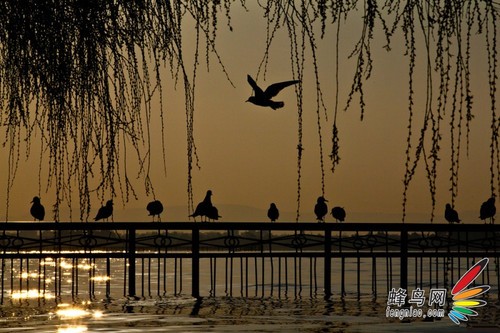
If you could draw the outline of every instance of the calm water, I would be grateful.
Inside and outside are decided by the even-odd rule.
[[[304,261],[301,275],[289,270],[287,277],[289,284],[287,294],[283,285],[279,292],[276,288],[280,263],[249,264],[249,270],[262,269],[266,272],[264,284],[260,285],[250,273],[243,280],[248,287],[241,288],[241,268],[248,265],[243,261],[233,262],[232,297],[228,297],[228,285],[226,281],[226,261],[221,259],[211,265],[207,259],[202,261],[202,289],[208,296],[199,301],[192,298],[173,295],[174,285],[181,295],[189,295],[190,272],[188,259],[177,263],[177,271],[173,271],[173,262],[164,267],[162,261],[138,263],[138,293],[147,295],[136,299],[123,297],[123,280],[124,262],[115,261],[111,267],[111,296],[106,298],[106,279],[102,262],[96,262],[95,267],[80,261],[78,270],[79,292],[76,297],[70,280],[75,278],[71,262],[61,263],[61,297],[54,298],[55,280],[51,277],[56,263],[45,263],[45,296],[36,295],[39,278],[38,265],[34,261],[29,264],[14,262],[12,275],[8,263],[4,272],[4,303],[0,308],[0,332],[74,332],[190,332],[442,332],[500,332],[500,331],[483,328],[500,322],[500,310],[496,297],[485,307],[479,309],[480,315],[474,323],[475,329],[468,329],[465,325],[457,326],[447,318],[428,322],[418,319],[410,323],[403,323],[396,319],[387,319],[385,310],[387,306],[385,264],[381,261],[378,265],[379,296],[375,301],[371,295],[371,268],[368,262],[362,262],[360,280],[362,285],[360,298],[356,294],[357,268],[355,263],[347,263],[346,284],[347,295],[343,301],[337,294],[328,302],[321,297],[321,286],[315,285],[322,280],[321,263],[317,263],[316,274],[310,275],[310,268],[313,262]],[[142,267],[152,266],[150,283],[146,277],[142,283]],[[94,295],[88,295],[89,278],[93,280]],[[303,287],[297,290],[294,286],[294,280],[301,278]],[[158,271],[163,272],[166,268],[167,275],[158,282]],[[217,278],[210,280],[212,270],[217,270]],[[182,273],[184,283],[174,279]],[[240,296],[249,289],[247,298]],[[338,277],[333,277],[334,290]],[[273,284],[269,283],[272,271]],[[285,278],[282,271],[281,282]]]

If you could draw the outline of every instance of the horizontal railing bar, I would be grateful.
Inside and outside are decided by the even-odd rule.
[[[57,223],[51,222],[4,222],[0,224],[0,231],[37,230],[45,231],[50,230],[142,230],[163,230],[190,231],[194,229],[202,231],[251,230],[302,231],[322,231],[326,230],[337,231],[379,231],[396,232],[400,231],[415,232],[429,231],[442,232],[465,232],[469,231],[484,232],[500,232],[500,224],[495,225],[491,224],[481,224],[479,223],[471,224],[404,223],[327,223],[305,222],[281,222],[277,223],[261,222],[219,222],[213,223],[191,222],[61,222]]]
[[[202,258],[276,258],[280,257],[285,258],[324,258],[324,252],[277,252],[273,253],[265,252],[238,252],[234,253],[220,252],[200,252],[199,257]],[[105,253],[62,253],[0,253],[0,258],[9,259],[21,259],[68,258],[97,258],[95,259],[104,258],[121,259],[128,258],[128,254],[115,252]],[[497,253],[476,251],[477,252],[434,252],[430,253],[414,252],[408,252],[408,257],[413,258],[454,258],[477,257],[500,257],[500,252]],[[341,253],[332,251],[331,256],[333,258],[400,258],[400,252],[343,252]],[[192,253],[146,253],[136,252],[136,258],[192,258]]]

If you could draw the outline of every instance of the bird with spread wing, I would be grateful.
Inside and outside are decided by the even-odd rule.
[[[265,92],[259,87],[250,75],[247,75],[247,79],[254,92],[254,95],[249,97],[247,101],[259,106],[266,107],[270,107],[274,110],[284,107],[284,102],[280,101],[273,101],[271,98],[275,97],[281,90],[291,85],[297,84],[301,81],[298,80],[286,81],[272,84],[266,88]]]

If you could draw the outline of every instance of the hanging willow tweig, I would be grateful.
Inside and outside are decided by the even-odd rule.
[[[162,106],[160,68],[165,65],[171,74],[169,79],[182,82],[184,86],[187,136],[188,206],[192,210],[192,170],[198,163],[194,138],[195,86],[200,53],[204,53],[206,63],[213,55],[227,74],[215,47],[219,16],[224,15],[231,31],[231,10],[235,3],[246,8],[246,1],[216,0],[183,1],[129,0],[31,0],[21,1],[7,0],[0,3],[0,118],[6,129],[5,145],[9,147],[7,195],[13,184],[21,153],[21,145],[24,141],[28,152],[36,133],[41,138],[43,149],[39,164],[48,160],[49,178],[46,184],[39,181],[38,193],[46,186],[55,188],[54,220],[59,220],[59,207],[66,198],[71,208],[71,193],[75,186],[79,194],[80,220],[89,220],[90,192],[97,191],[102,199],[119,191],[125,200],[134,194],[125,165],[127,150],[137,153],[147,193],[154,190],[149,177],[149,127],[153,94],[158,94]],[[285,28],[289,35],[291,68],[294,79],[302,79],[305,74],[306,53],[315,77],[317,124],[320,148],[321,189],[325,191],[322,126],[327,118],[320,81],[317,59],[317,38],[323,38],[327,29],[334,30],[336,81],[335,104],[333,111],[331,158],[333,172],[340,161],[340,128],[337,118],[339,108],[339,42],[342,38],[341,21],[362,13],[362,33],[351,54],[357,63],[345,110],[358,95],[362,119],[366,111],[363,84],[370,76],[373,64],[371,49],[376,25],[380,24],[385,35],[387,50],[395,33],[402,32],[409,64],[408,129],[403,199],[403,221],[406,213],[407,191],[419,164],[425,164],[434,215],[437,167],[440,156],[440,140],[445,127],[440,120],[446,109],[452,114],[448,128],[452,136],[450,182],[452,204],[458,195],[459,164],[464,130],[468,148],[473,101],[470,84],[471,35],[477,32],[485,37],[491,103],[490,174],[492,195],[497,192],[500,179],[500,155],[498,143],[499,120],[496,111],[498,3],[490,0],[451,1],[301,0],[270,0],[259,4],[267,23],[266,47],[259,71],[266,72],[271,46],[278,30]],[[417,53],[416,33],[423,35],[425,48],[422,53],[427,60],[427,88],[423,127],[415,128],[415,116],[414,75]],[[298,117],[297,168],[297,221],[300,214],[302,135],[303,86],[299,84],[296,88]],[[195,54],[184,54],[182,26],[187,17],[193,19],[196,33]],[[89,179],[98,174],[99,184],[92,188]],[[433,76],[439,75],[439,87],[434,93]],[[185,65],[187,60],[195,66],[189,72]]]
[[[218,12],[224,10],[230,23],[229,11],[230,1],[189,1],[67,0],[57,1],[34,0],[30,1],[1,1],[0,6],[0,68],[1,120],[6,129],[5,145],[9,146],[7,197],[13,184],[21,155],[21,144],[25,139],[28,152],[36,133],[41,139],[42,153],[40,164],[49,162],[49,178],[46,184],[39,181],[39,193],[45,186],[55,188],[54,220],[58,221],[60,205],[65,199],[71,200],[70,192],[77,190],[79,194],[80,220],[88,220],[90,208],[90,192],[97,191],[100,197],[114,196],[119,188],[125,201],[134,194],[125,165],[127,151],[134,150],[139,158],[147,192],[153,190],[149,177],[149,124],[151,117],[151,100],[154,93],[158,93],[162,106],[160,68],[163,64],[170,69],[171,79],[183,82],[186,98],[186,105],[189,199],[192,207],[191,172],[196,154],[193,131],[194,109],[194,92],[196,73],[188,73],[184,65],[185,57],[182,50],[182,25],[185,16],[192,17],[196,23],[197,45],[201,35],[205,35],[207,52],[215,52],[215,35]],[[100,183],[91,188],[90,178],[96,175]],[[147,152],[139,149],[145,142]],[[194,63],[198,62],[196,53]]]

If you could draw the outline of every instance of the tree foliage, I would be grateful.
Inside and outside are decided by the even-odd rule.
[[[187,189],[189,206],[192,210],[192,170],[198,163],[194,133],[196,77],[200,60],[216,59],[222,71],[226,70],[217,52],[216,39],[221,17],[225,18],[227,27],[232,30],[231,12],[235,6],[247,7],[245,0],[192,0],[170,1],[146,0],[4,0],[0,4],[0,120],[6,129],[4,143],[9,148],[8,171],[8,194],[13,184],[24,147],[29,156],[33,140],[40,140],[43,148],[38,163],[50,165],[47,184],[39,176],[38,193],[49,187],[55,188],[54,220],[58,221],[60,205],[66,200],[71,208],[71,191],[79,192],[80,220],[88,220],[91,192],[97,192],[102,199],[120,193],[125,200],[135,195],[127,168],[127,154],[135,154],[141,166],[140,176],[144,179],[146,191],[154,193],[154,187],[149,178],[151,103],[154,96],[160,99],[160,114],[163,121],[162,80],[174,80],[184,86],[187,138]],[[289,37],[291,69],[294,79],[303,80],[306,58],[311,61],[316,84],[316,107],[323,193],[325,186],[324,146],[321,129],[328,114],[324,104],[317,58],[318,42],[329,28],[335,32],[337,74],[330,155],[332,173],[340,161],[340,129],[336,116],[342,108],[338,91],[339,42],[342,38],[342,22],[362,14],[362,32],[350,55],[357,63],[345,110],[357,99],[363,120],[365,112],[364,83],[370,76],[373,65],[371,47],[377,25],[384,32],[386,48],[390,50],[392,37],[399,32],[403,33],[408,64],[408,129],[403,199],[403,221],[406,210],[407,193],[418,166],[424,163],[434,210],[436,190],[437,163],[441,157],[440,144],[443,130],[450,131],[452,138],[451,149],[450,190],[452,204],[458,195],[459,163],[464,141],[468,150],[470,126],[474,114],[470,78],[471,36],[477,34],[484,36],[487,54],[491,120],[490,161],[491,194],[498,192],[500,160],[498,137],[500,122],[496,110],[498,3],[491,0],[450,1],[352,0],[269,0],[258,3],[267,22],[266,46],[259,71],[266,72],[271,46],[278,30],[285,30]],[[417,35],[423,36],[425,48],[420,52],[427,66],[427,86],[425,110],[415,110],[414,84],[417,55]],[[300,213],[302,133],[303,85],[296,85],[298,120],[297,165],[297,220]],[[194,54],[185,54],[183,46],[183,24],[187,18],[194,19],[196,38]],[[423,114],[423,125],[416,129],[415,120],[417,114]],[[451,112],[451,122],[445,125],[442,121],[444,112]],[[160,77],[161,66],[168,68],[171,77]],[[195,65],[190,71],[185,64],[188,60]],[[93,177],[99,180],[96,186],[91,185]],[[435,89],[436,76],[440,86]]]

